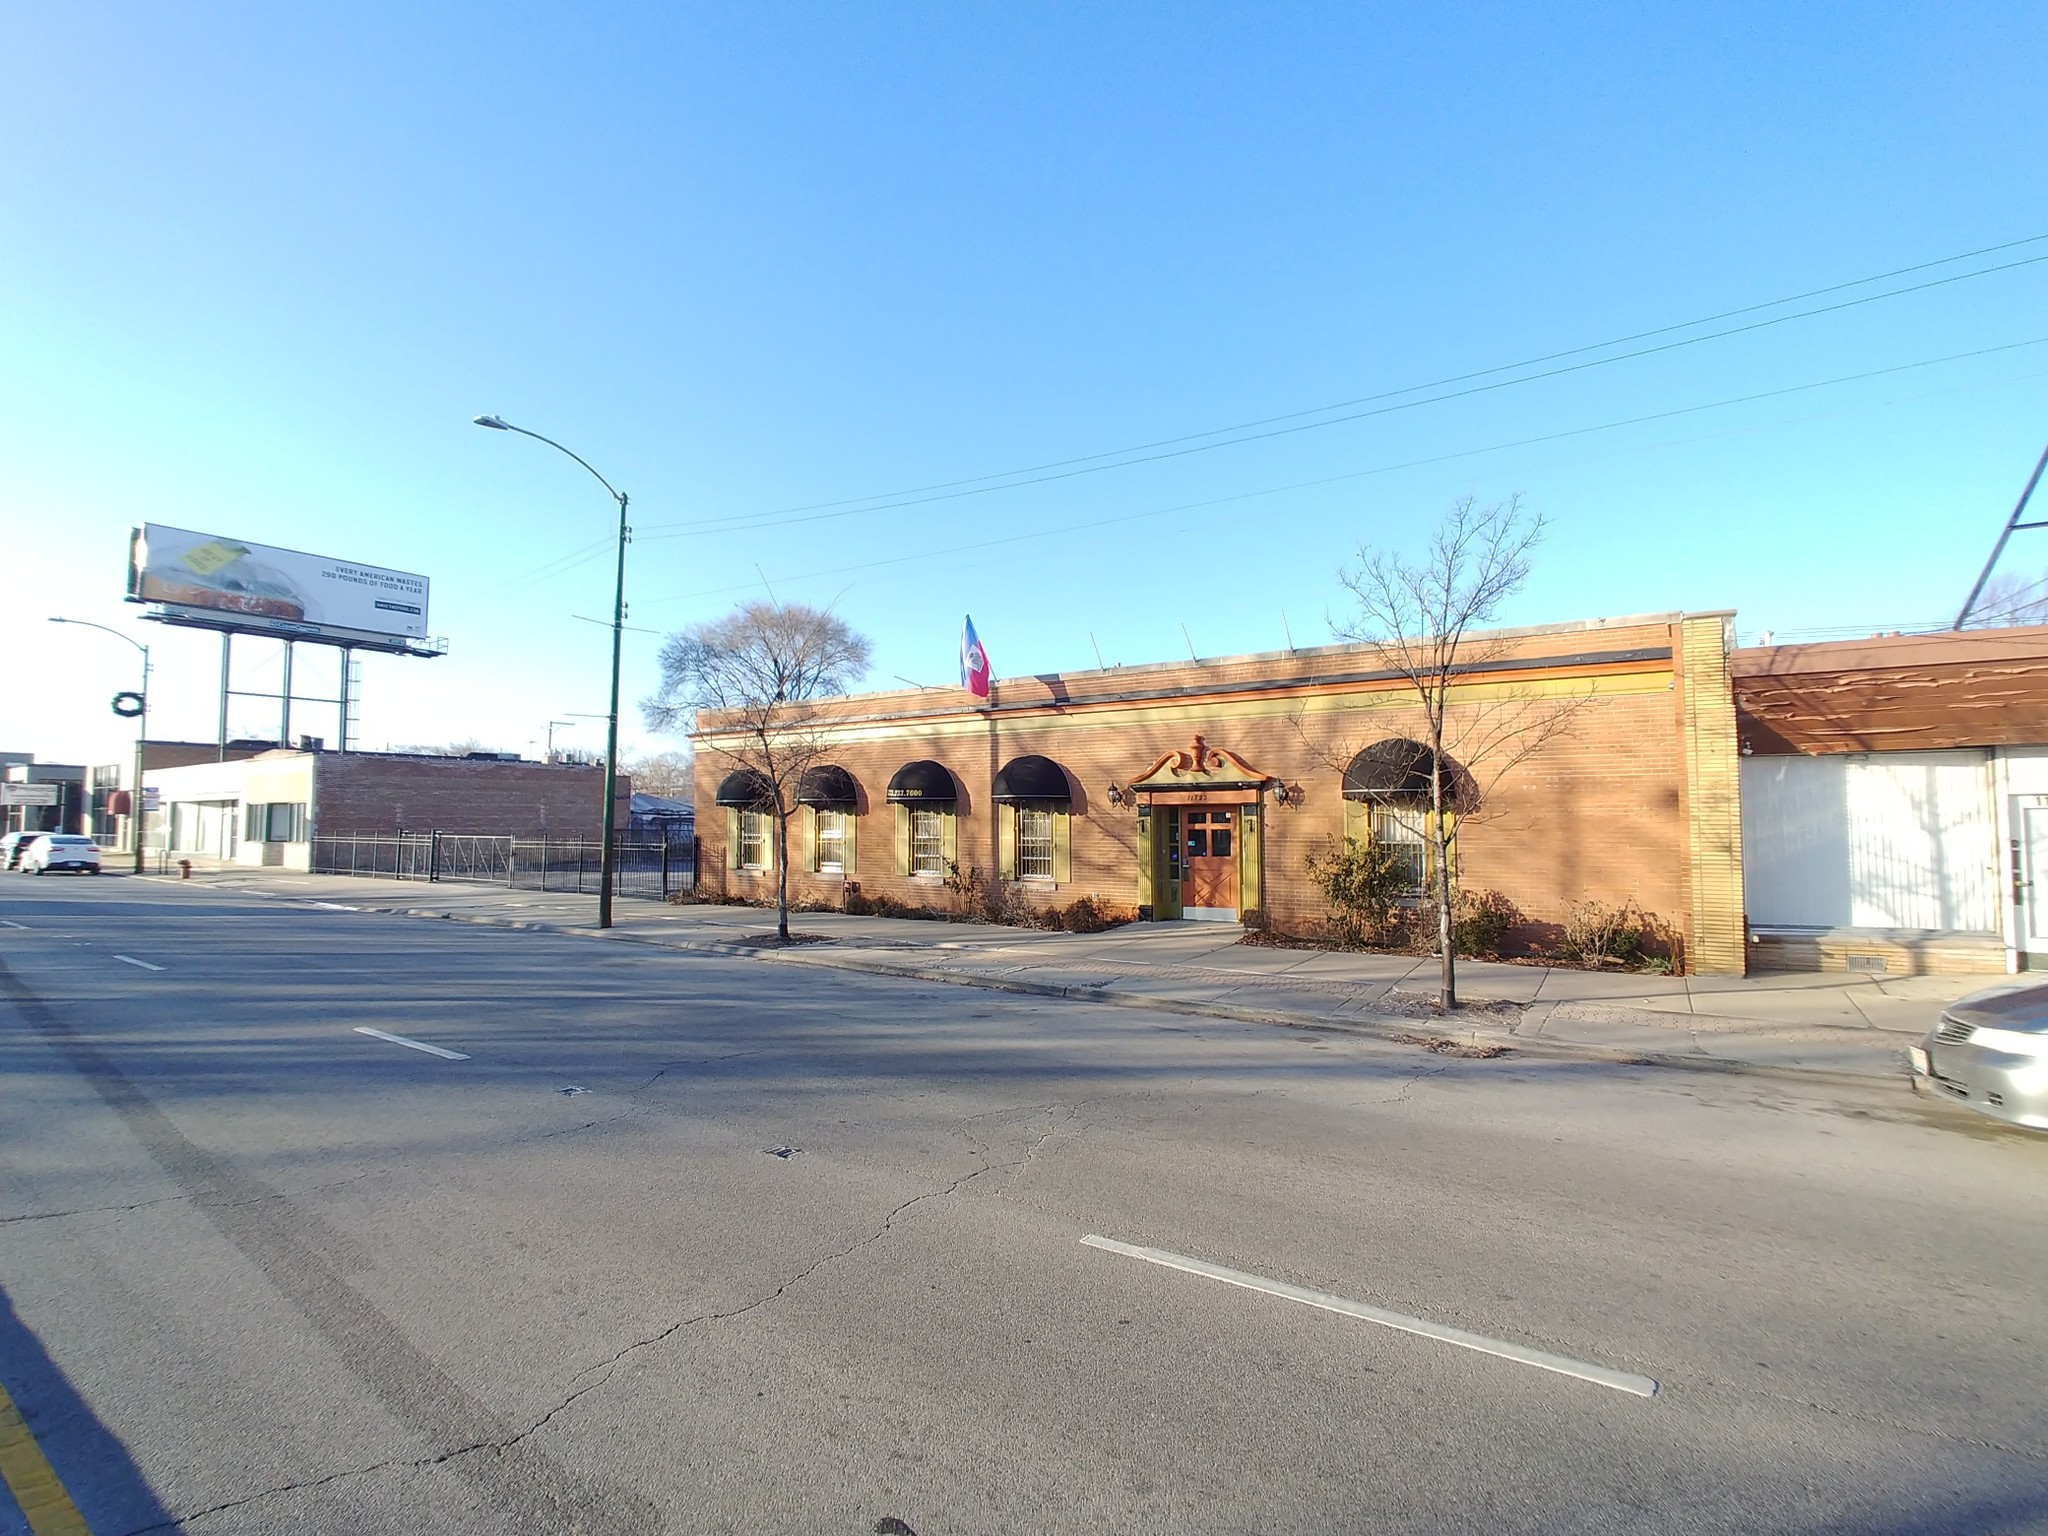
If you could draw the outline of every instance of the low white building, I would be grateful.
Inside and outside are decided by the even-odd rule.
[[[2048,969],[2048,628],[2016,628],[1735,651],[1732,659],[1740,744],[1745,901],[1754,969],[1862,969],[1886,973]]]

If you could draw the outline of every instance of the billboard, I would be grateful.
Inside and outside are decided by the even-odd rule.
[[[163,605],[167,616],[208,625],[314,639],[424,640],[427,635],[428,582],[425,577],[316,555],[247,543],[210,534],[151,524],[135,530],[131,539],[128,600]]]

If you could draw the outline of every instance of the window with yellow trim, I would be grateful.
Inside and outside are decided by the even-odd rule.
[[[764,870],[769,867],[770,853],[770,814],[764,811],[740,810],[738,818],[738,868],[749,870]]]

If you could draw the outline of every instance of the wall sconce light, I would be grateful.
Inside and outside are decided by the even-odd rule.
[[[1126,794],[1113,780],[1109,785],[1107,791],[1107,797],[1109,804],[1113,807],[1119,807],[1125,803]]]
[[[1291,806],[1299,804],[1302,792],[1298,787],[1291,787],[1283,782],[1277,785],[1273,792],[1274,803],[1279,806]]]

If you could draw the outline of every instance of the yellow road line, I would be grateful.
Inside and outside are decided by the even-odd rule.
[[[92,1536],[89,1528],[4,1387],[0,1385],[0,1472],[35,1536]]]

